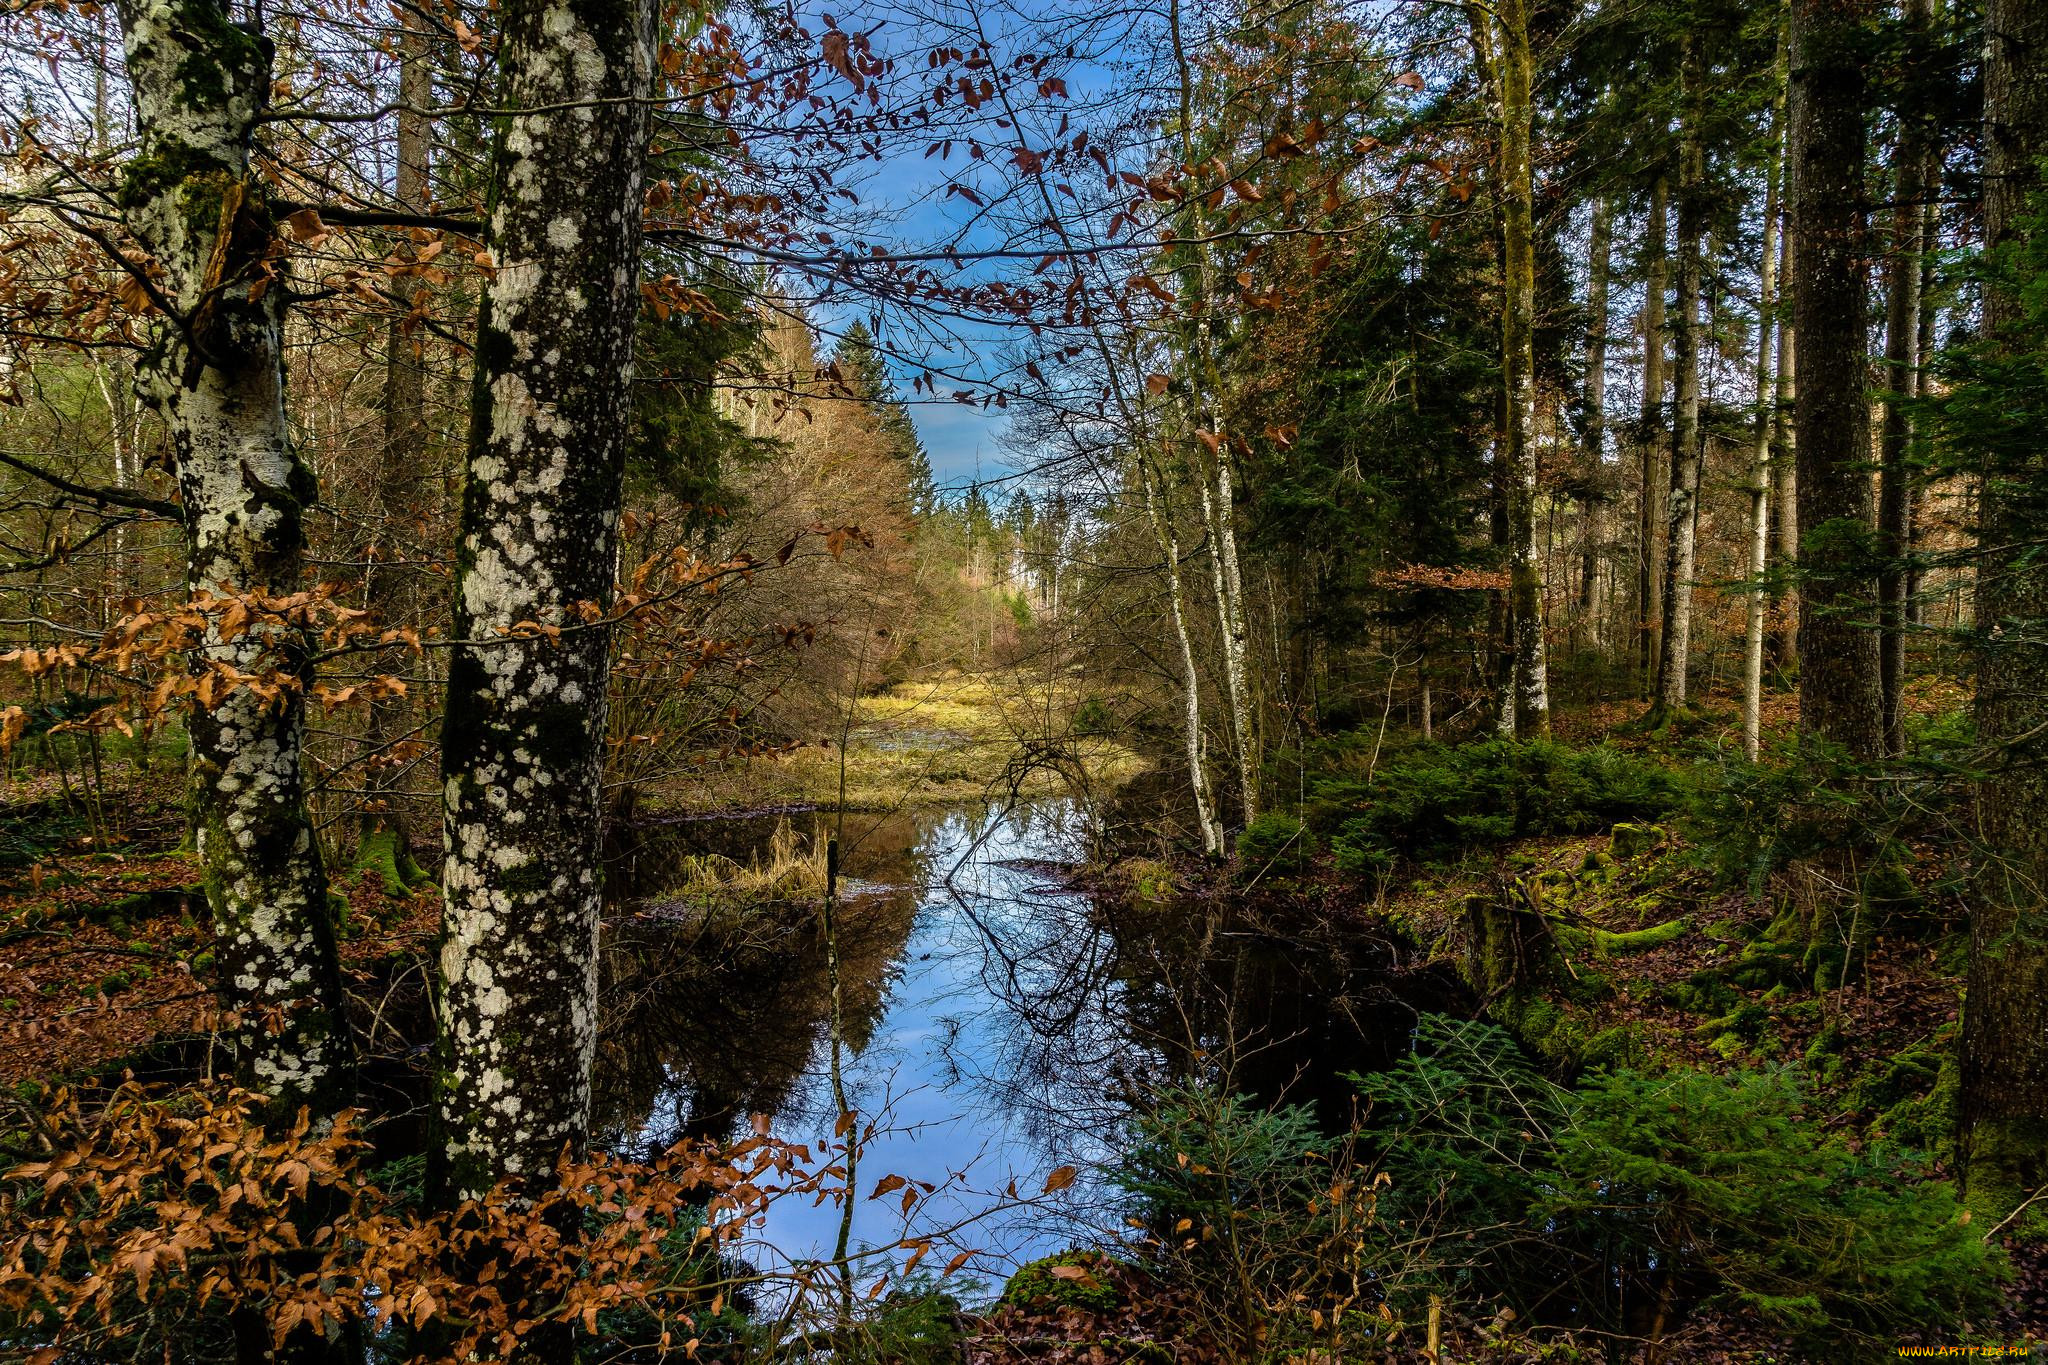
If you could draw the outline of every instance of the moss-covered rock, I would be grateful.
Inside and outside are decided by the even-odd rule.
[[[1102,1252],[1085,1249],[1073,1249],[1021,1265],[1005,1284],[999,1303],[1024,1309],[1046,1303],[1096,1312],[1110,1312],[1122,1306],[1123,1299],[1115,1279],[1116,1261]]]

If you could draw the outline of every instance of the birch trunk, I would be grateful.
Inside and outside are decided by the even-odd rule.
[[[1700,57],[1690,36],[1682,40],[1682,120],[1680,160],[1677,312],[1673,333],[1677,394],[1673,429],[1666,562],[1655,713],[1669,717],[1684,709],[1687,699],[1692,588],[1696,572],[1696,517],[1700,478],[1701,446],[1699,431],[1700,396],[1699,315],[1703,284],[1704,156],[1700,132]]]
[[[1771,556],[1776,575],[1774,603],[1779,624],[1768,645],[1773,666],[1787,674],[1797,667],[1798,592],[1793,583],[1798,551],[1798,509],[1796,467],[1797,350],[1795,321],[1784,296],[1793,286],[1792,232],[1788,221],[1780,231],[1778,275],[1780,298],[1772,486],[1773,519]],[[1784,171],[1783,202],[1788,206],[1793,200],[1792,166],[1788,155]]]
[[[1140,460],[1140,474],[1146,511],[1165,561],[1171,616],[1183,670],[1183,716],[1185,744],[1193,797],[1207,857],[1218,858],[1224,854],[1223,834],[1210,783],[1201,718],[1198,663],[1187,623],[1178,538],[1160,479],[1148,462]]]
[[[186,524],[188,587],[224,595],[287,594],[296,590],[304,567],[303,511],[317,495],[314,477],[293,448],[284,411],[282,337],[287,289],[271,253],[277,230],[250,164],[255,129],[269,96],[273,47],[265,37],[230,22],[226,7],[211,0],[126,0],[119,16],[142,142],[118,193],[124,222],[163,268],[161,288],[173,316],[137,371],[138,395],[160,415],[171,437]],[[227,1008],[238,1079],[288,1107],[305,1104],[322,1114],[345,1102],[350,1088],[349,1045],[325,872],[306,806],[303,774],[305,642],[297,631],[261,621],[230,639],[211,631],[193,662],[285,679],[275,701],[240,687],[213,705],[195,704],[189,716],[191,803],[213,924],[220,998]]]
[[[1207,402],[1196,401],[1191,412],[1209,459],[1194,459],[1200,475],[1200,503],[1212,547],[1226,689],[1239,776],[1243,820],[1248,825],[1259,815],[1262,764],[1249,669],[1249,634],[1235,528],[1234,458],[1223,412],[1224,396],[1213,321],[1218,297],[1205,202],[1197,195],[1191,201],[1198,296],[1194,332],[1194,374]],[[1179,139],[1184,161],[1192,167],[1198,159],[1193,138],[1194,77],[1185,46],[1180,3],[1169,6],[1170,30],[1179,81]]]
[[[609,632],[585,624],[585,610],[607,607],[612,596],[630,392],[649,102],[654,90],[654,9],[650,2],[594,8],[544,0],[512,0],[502,8],[503,103],[516,110],[499,121],[488,232],[496,273],[483,302],[455,596],[456,633],[443,731],[445,856],[440,1015],[445,1064],[439,1103],[441,1185],[458,1196],[484,1190],[501,1176],[532,1180],[587,1137],[595,1016],[601,800]]]
[[[1978,1210],[1999,1218],[2048,1183],[2048,869],[2048,762],[2048,650],[2041,625],[2048,617],[2048,566],[2037,550],[2048,530],[2048,450],[2037,428],[2006,431],[1985,463],[1976,594],[1978,657],[1977,727],[1988,770],[1978,792],[1978,828],[1985,848],[1973,892],[1972,944],[1964,1023],[1959,1116],[1968,1199]],[[2040,165],[2048,147],[2048,12],[2039,0],[1990,0],[1985,9],[1985,234],[1988,253],[2041,248],[2031,237],[2042,187]],[[2010,335],[2026,307],[2014,282],[1993,281],[1984,296],[1984,335],[1996,352],[2033,352],[2039,338]]]
[[[1505,461],[1510,562],[1511,695],[1516,734],[1526,739],[1550,733],[1544,630],[1542,566],[1536,542],[1537,459],[1534,444],[1534,251],[1533,247],[1532,80],[1528,0],[1505,0],[1500,4],[1501,192],[1503,203],[1505,294],[1503,337],[1506,415],[1502,454]]]
[[[1640,693],[1648,698],[1654,669],[1660,654],[1665,508],[1668,479],[1665,469],[1661,428],[1663,420],[1669,182],[1661,174],[1652,187],[1646,226],[1645,298],[1641,318],[1644,353],[1639,429],[1641,494],[1638,508],[1637,665]]]
[[[1609,501],[1604,459],[1606,434],[1605,407],[1608,314],[1612,235],[1612,201],[1603,196],[1594,203],[1589,235],[1588,328],[1585,343],[1585,461],[1581,479],[1584,519],[1580,572],[1579,607],[1582,619],[1589,624],[1592,643],[1596,648],[1602,643],[1605,608],[1601,562],[1609,539],[1608,521]]]
[[[1752,446],[1750,495],[1748,589],[1743,682],[1742,735],[1745,756],[1753,763],[1760,757],[1761,703],[1767,605],[1766,579],[1770,554],[1773,409],[1772,339],[1777,311],[1777,274],[1785,76],[1789,58],[1785,37],[1781,32],[1775,66],[1777,86],[1771,109],[1762,240],[1760,255],[1755,374],[1756,427]]]
[[[1896,755],[1903,751],[1905,634],[1909,587],[1906,558],[1912,550],[1912,475],[1908,465],[1913,425],[1904,404],[1916,396],[1919,358],[1921,267],[1927,210],[1924,202],[1927,122],[1919,109],[1901,108],[1897,143],[1892,250],[1887,261],[1886,383],[1892,397],[1886,401],[1881,431],[1878,517],[1880,676],[1885,752]],[[1911,59],[1923,52],[1932,20],[1931,0],[1908,0],[1906,19]]]
[[[1802,728],[1861,758],[1877,757],[1883,745],[1876,612],[1867,371],[1864,195],[1866,75],[1857,35],[1875,11],[1874,0],[1796,0],[1792,7],[1793,177],[1792,230],[1796,237],[1795,314],[1802,354],[1797,413],[1801,604],[1800,639]]]

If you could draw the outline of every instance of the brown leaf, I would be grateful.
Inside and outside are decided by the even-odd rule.
[[[850,83],[858,93],[864,88],[864,79],[852,59],[849,40],[846,34],[835,29],[827,31],[821,42],[823,60]]]

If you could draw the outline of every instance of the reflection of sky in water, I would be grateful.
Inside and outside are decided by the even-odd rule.
[[[1009,816],[954,812],[921,822],[913,865],[923,873],[920,904],[867,1048],[841,1062],[852,1104],[881,1130],[862,1147],[852,1245],[870,1248],[968,1223],[925,1259],[932,1268],[945,1265],[957,1248],[981,1251],[968,1270],[996,1283],[1014,1263],[1069,1246],[1086,1232],[1085,1217],[1103,1218],[1104,1202],[1087,1178],[1043,1208],[1018,1208],[1003,1195],[1012,1180],[1023,1195],[1036,1194],[1056,1166],[1099,1160],[1114,1116],[1110,1070],[1131,1048],[1115,1029],[1111,941],[1092,922],[1086,897],[1060,886],[1047,864],[1080,858],[1078,817],[1070,802],[1036,802]],[[746,1255],[763,1266],[831,1254],[840,1213],[833,1205],[786,1198],[773,1206]],[[822,1040],[772,1126],[777,1136],[824,1149],[836,1119],[829,1081],[829,1048]],[[898,1193],[876,1201],[865,1197],[888,1174],[939,1186],[911,1213],[907,1231]],[[861,1281],[871,1283],[886,1263],[877,1257]],[[655,1114],[686,1108],[665,1095]]]

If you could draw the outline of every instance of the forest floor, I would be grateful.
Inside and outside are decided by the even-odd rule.
[[[1145,758],[1119,739],[1087,728],[1086,699],[1076,680],[1021,673],[983,674],[948,672],[936,677],[903,683],[854,701],[843,747],[834,739],[780,754],[724,760],[696,769],[687,784],[655,794],[650,803],[663,810],[698,813],[838,803],[843,789],[845,809],[866,813],[961,804],[997,797],[1025,798],[1111,790],[1146,768]]]

